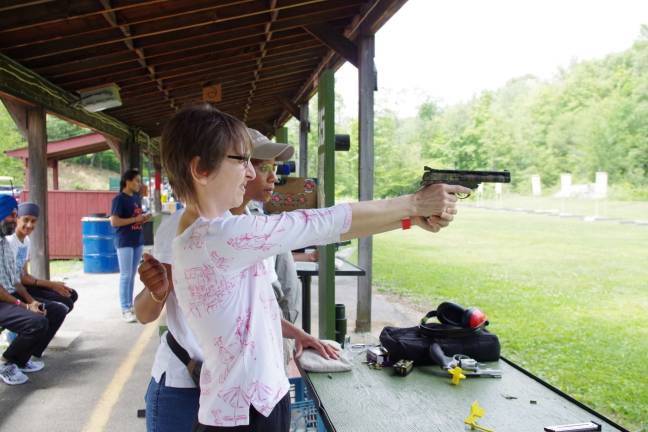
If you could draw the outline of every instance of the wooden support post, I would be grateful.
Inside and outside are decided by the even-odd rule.
[[[30,273],[39,279],[49,279],[49,262],[48,239],[47,172],[47,154],[46,112],[42,107],[30,107],[27,111],[29,171],[29,200],[39,205],[40,209],[39,222],[30,237],[31,245]]]
[[[120,161],[120,169],[121,175],[130,168],[130,152],[128,140],[126,140],[120,143],[119,155]]]
[[[129,169],[136,169],[142,173],[141,164],[140,143],[135,138],[135,134],[131,133],[126,140],[121,143],[120,154],[121,170],[122,174]]]
[[[26,103],[14,98],[3,98],[2,100],[20,132],[28,141],[28,158],[24,160],[25,171],[24,188],[29,191],[29,200],[40,206],[40,213],[39,222],[30,237],[31,241],[31,273],[38,278],[49,279],[48,221],[47,202],[48,183],[47,178],[47,148],[46,115],[44,108]]]
[[[27,158],[23,159],[24,167],[24,173],[23,188],[24,190],[28,190],[29,186],[29,160],[30,159]]]
[[[299,177],[308,177],[308,136],[310,129],[308,101],[300,106],[300,115],[299,119],[300,123],[299,136]]]
[[[373,200],[374,166],[374,93],[375,86],[374,63],[374,35],[365,35],[361,34],[358,38],[359,46],[359,66],[358,70],[359,76],[359,201]],[[358,278],[357,307],[356,332],[371,332],[372,271],[372,236],[359,239],[358,247],[358,265],[366,271],[366,275]]]
[[[276,129],[275,134],[275,142],[287,144],[288,142],[288,131],[287,127],[281,127]]]
[[[59,167],[58,160],[53,160],[52,163],[52,189],[55,190],[59,190]]]
[[[156,213],[160,213],[162,211],[161,198],[161,167],[159,163],[155,163],[155,178],[153,198],[154,200],[154,209]]]
[[[318,207],[327,207],[335,205],[335,114],[334,72],[330,69],[325,69],[320,76],[318,87],[318,137],[319,141],[318,152],[319,156],[318,167]],[[319,246],[318,296],[319,300],[319,338],[324,339],[335,339],[335,274],[334,259],[335,249],[333,245]]]

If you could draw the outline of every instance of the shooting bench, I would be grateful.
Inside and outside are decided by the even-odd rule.
[[[545,426],[593,421],[602,425],[602,431],[625,431],[625,429],[552,387],[515,365],[503,359],[487,366],[502,369],[502,378],[470,378],[463,380],[456,386],[450,385],[450,375],[435,366],[417,367],[406,377],[395,376],[391,368],[371,369],[362,361],[366,359],[365,351],[353,352],[353,368],[351,372],[326,374],[302,372],[311,396],[319,407],[324,423],[329,431],[378,432],[418,431],[433,432],[445,432],[469,430],[463,422],[469,416],[472,403],[477,400],[486,413],[477,423],[496,432],[520,432],[543,431]]]

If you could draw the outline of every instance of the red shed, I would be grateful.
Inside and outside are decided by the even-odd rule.
[[[47,146],[47,156],[48,166],[53,168],[53,190],[48,190],[48,238],[50,258],[66,259],[82,257],[81,217],[97,213],[109,213],[112,199],[116,193],[112,191],[58,191],[58,161],[82,155],[100,152],[111,148],[106,140],[101,134],[92,133],[63,140],[49,142]],[[25,168],[25,185],[29,184],[27,177],[28,169],[28,149],[27,147],[5,152],[8,156],[21,158],[24,162]],[[28,201],[29,191],[25,190],[21,195],[21,202]]]

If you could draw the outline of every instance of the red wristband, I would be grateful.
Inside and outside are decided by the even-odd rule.
[[[401,219],[401,225],[403,230],[406,230],[411,228],[411,219],[408,217]]]

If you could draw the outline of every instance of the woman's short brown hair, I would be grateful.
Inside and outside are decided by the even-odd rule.
[[[161,163],[168,176],[170,184],[177,198],[186,202],[197,204],[197,198],[191,173],[190,163],[196,156],[200,158],[198,168],[202,171],[211,173],[218,168],[228,152],[249,153],[251,148],[250,138],[244,123],[229,114],[220,111],[211,105],[206,103],[187,107],[176,113],[172,119],[166,124],[161,137]]]

